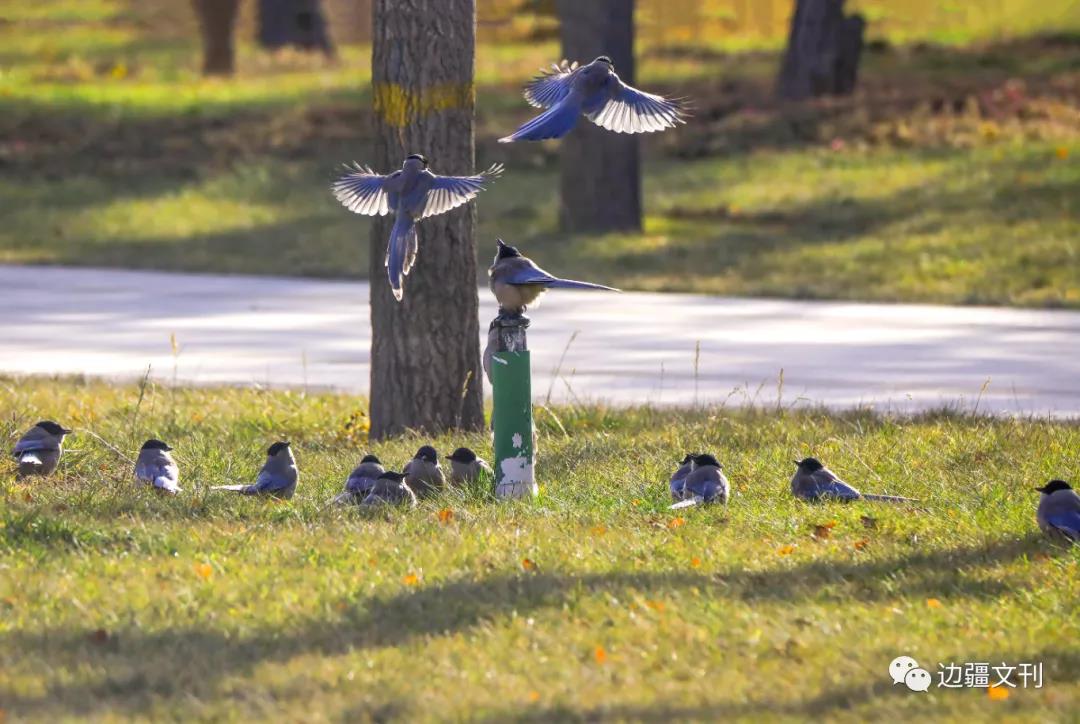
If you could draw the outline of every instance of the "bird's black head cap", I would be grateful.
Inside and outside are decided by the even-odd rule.
[[[429,445],[421,446],[414,457],[432,463],[436,463],[438,459],[438,454],[435,448]]]
[[[278,441],[273,444],[268,448],[267,453],[270,456],[275,456],[283,450],[289,447],[290,443],[286,441]]]
[[[367,454],[362,458],[361,463],[371,463],[382,464],[378,457],[373,454]]]
[[[693,461],[696,466],[709,466],[722,467],[718,460],[712,454],[699,454],[692,457]]]
[[[478,458],[474,451],[466,447],[460,447],[455,449],[452,454],[447,456],[447,458],[453,461],[461,463],[472,463]]]
[[[421,154],[411,154],[405,158],[406,160],[411,159],[415,159],[420,161],[425,168],[427,167],[429,162],[427,158]]]
[[[174,450],[169,445],[162,441],[157,439],[148,439],[142,446],[141,450],[156,450],[169,451]]]
[[[507,244],[501,239],[497,239],[497,250],[496,261],[507,258],[520,257],[521,255],[519,251],[514,246]]]
[[[70,434],[72,430],[64,428],[54,421],[48,420],[40,421],[34,426],[42,429],[52,435],[63,435]]]
[[[1065,481],[1059,479],[1050,480],[1045,486],[1035,489],[1045,494],[1051,494],[1058,491],[1065,490],[1071,490],[1071,486]]]
[[[808,472],[815,472],[824,468],[824,465],[817,459],[813,457],[808,457],[801,460],[796,460],[795,463],[801,471]]]

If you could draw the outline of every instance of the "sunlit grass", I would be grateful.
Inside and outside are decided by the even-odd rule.
[[[10,441],[38,417],[54,417],[76,427],[56,478],[15,483],[11,463],[0,463],[0,610],[0,698],[9,717],[49,720],[75,715],[160,718],[347,718],[541,720],[891,717],[1064,719],[1075,708],[1080,690],[1080,659],[1076,657],[1077,554],[1045,544],[1034,527],[1034,485],[1052,476],[1075,478],[1080,429],[1074,424],[975,418],[957,413],[889,420],[862,413],[629,409],[557,407],[539,419],[539,501],[502,505],[450,492],[413,510],[367,516],[326,507],[352,465],[368,449],[398,467],[416,450],[420,436],[368,445],[344,424],[367,404],[355,397],[232,389],[177,389],[129,386],[7,379],[0,381],[0,440]],[[992,701],[982,689],[914,695],[890,684],[886,666],[902,652],[936,672],[938,661],[1044,661],[1045,688],[1013,691],[1007,701]],[[923,499],[919,507],[799,504],[786,493],[791,457],[815,452],[862,489],[895,492]],[[665,481],[676,458],[689,449],[714,450],[723,461],[735,493],[729,508],[669,513]],[[209,484],[252,478],[270,441],[292,439],[302,476],[296,499],[278,504],[211,493]],[[182,496],[164,499],[134,485],[126,459],[151,434],[172,442],[181,465]],[[440,451],[465,443],[489,455],[486,434],[437,436]],[[814,537],[815,525],[831,526],[826,537]]]

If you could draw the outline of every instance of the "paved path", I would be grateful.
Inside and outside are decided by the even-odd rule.
[[[775,406],[781,369],[783,405],[825,404],[836,408],[863,405],[906,411],[949,405],[978,410],[1080,416],[1080,312],[729,299],[678,294],[551,292],[531,315],[530,345],[534,352],[534,392],[538,398],[582,399],[661,404],[702,402]],[[176,363],[178,380],[197,383],[250,383],[323,386],[358,391],[367,389],[370,338],[367,283],[56,268],[0,267],[0,373],[85,374],[121,378],[138,378],[151,364],[154,376],[169,381],[175,371],[169,336],[174,333],[182,349]],[[483,329],[495,312],[490,293],[481,292]],[[700,356],[695,376],[695,344],[700,340]],[[560,374],[553,374],[565,349]]]

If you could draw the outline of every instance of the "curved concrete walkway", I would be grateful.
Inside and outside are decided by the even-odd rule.
[[[819,404],[835,407],[872,406],[880,410],[912,411],[947,406],[991,412],[1065,416],[1080,416],[1080,312],[715,298],[680,294],[551,292],[531,314],[535,396],[557,400],[605,400],[617,403],[687,404],[698,403],[754,404],[767,407]],[[171,381],[174,371],[170,334],[179,342],[176,377],[183,382],[321,386],[361,392],[367,389],[370,336],[367,283],[46,267],[0,267],[0,372],[23,374],[83,374],[119,378],[139,378],[151,364],[153,377]],[[481,291],[482,331],[496,311],[490,293]]]

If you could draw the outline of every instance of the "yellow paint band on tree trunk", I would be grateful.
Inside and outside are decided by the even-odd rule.
[[[374,108],[386,124],[393,127],[403,127],[416,118],[434,112],[453,109],[469,109],[475,105],[475,88],[473,84],[443,84],[415,90],[405,88],[399,84],[385,83],[374,86]]]

